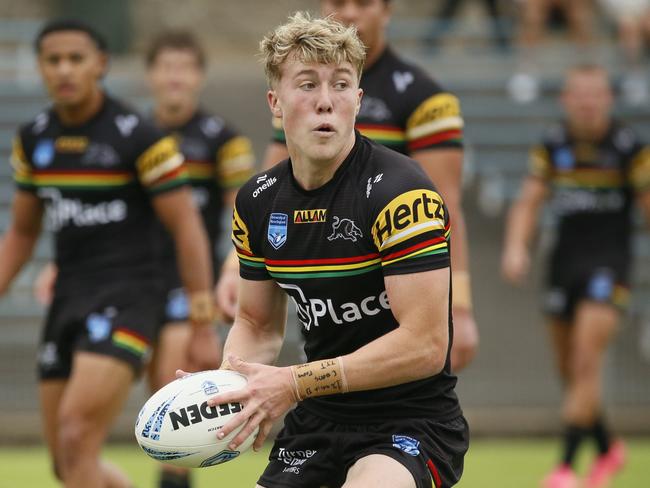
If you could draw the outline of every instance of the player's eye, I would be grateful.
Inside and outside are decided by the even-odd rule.
[[[310,81],[306,81],[304,82],[303,82],[299,85],[301,89],[306,90],[312,90],[315,88],[316,84]]]
[[[81,63],[84,59],[84,57],[82,54],[78,53],[74,53],[70,55],[70,61],[73,63],[77,64]]]
[[[339,90],[343,90],[347,88],[349,86],[348,82],[344,81],[339,81],[334,84],[335,89]]]

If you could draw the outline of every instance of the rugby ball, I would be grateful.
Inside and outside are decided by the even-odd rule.
[[[138,443],[145,453],[156,460],[178,466],[192,468],[213,466],[233,459],[253,445],[258,429],[234,450],[228,449],[228,444],[241,429],[237,429],[223,439],[216,438],[219,430],[236,414],[242,410],[243,404],[236,402],[210,407],[206,401],[217,394],[244,388],[247,382],[246,377],[236,372],[225,370],[210,370],[189,375],[171,382],[152,395],[140,410],[135,425],[135,436]]]

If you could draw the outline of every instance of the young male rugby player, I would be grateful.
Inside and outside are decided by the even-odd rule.
[[[573,68],[568,72],[561,98],[566,115],[565,120],[549,128],[543,142],[531,150],[530,172],[509,215],[502,264],[503,275],[512,283],[520,283],[527,273],[530,261],[529,252],[541,207],[548,197],[559,222],[557,240],[549,264],[548,290],[545,302],[548,323],[560,375],[565,388],[563,411],[565,430],[561,461],[543,482],[545,488],[572,488],[581,485],[574,470],[576,454],[584,439],[591,436],[596,442],[599,454],[585,482],[586,488],[604,488],[624,465],[625,453],[622,442],[612,440],[602,412],[602,366],[607,348],[615,336],[628,295],[633,225],[631,212],[636,201],[650,222],[650,150],[629,127],[612,118],[613,94],[606,71],[602,67],[586,65]]]
[[[404,60],[394,52],[387,43],[385,30],[390,20],[391,12],[391,0],[321,0],[321,13],[324,17],[330,15],[345,25],[353,25],[366,49],[366,60],[360,83],[364,95],[356,121],[356,127],[364,136],[415,159],[436,185],[448,206],[454,226],[454,237],[452,241],[454,294],[453,299],[454,329],[454,346],[452,350],[452,367],[457,372],[471,363],[478,346],[478,332],[472,310],[466,230],[461,202],[462,191],[463,123],[458,98],[442,88],[422,69]],[[267,149],[263,167],[269,168],[289,156],[280,119],[274,118],[274,139]],[[236,259],[231,259],[225,269],[223,280],[230,280],[230,288],[220,283],[220,305],[234,313],[235,295],[233,289],[237,270]]]
[[[67,488],[130,487],[128,480],[118,469],[100,461],[101,447],[113,421],[123,405],[131,385],[146,362],[151,344],[155,341],[160,293],[156,286],[156,256],[152,249],[154,213],[164,222],[175,240],[184,285],[190,294],[190,316],[194,326],[186,350],[196,368],[211,368],[219,352],[210,323],[213,308],[210,289],[212,279],[207,240],[186,185],[185,166],[174,139],[164,135],[102,89],[101,82],[107,68],[106,42],[91,26],[75,21],[60,20],[46,24],[38,34],[35,43],[41,77],[54,104],[20,129],[14,143],[12,162],[17,189],[13,203],[12,220],[0,243],[0,295],[29,258],[39,235],[45,208],[55,239],[55,261],[58,271],[54,296],[43,331],[38,359],[39,389],[45,435],[56,475]]]
[[[261,46],[269,86],[268,101],[273,115],[282,121],[290,157],[244,185],[238,193],[233,218],[233,239],[240,262],[239,302],[234,324],[224,346],[225,366],[248,376],[246,389],[213,397],[212,404],[240,400],[246,407],[223,428],[220,437],[244,425],[229,447],[234,449],[259,426],[255,447],[260,448],[274,420],[288,413],[257,486],[266,488],[309,487],[450,487],[460,479],[469,433],[454,390],[456,380],[450,369],[451,344],[449,218],[442,199],[416,161],[373,142],[353,130],[363,91],[358,87],[366,51],[353,30],[331,19],[313,19],[299,12],[263,40]],[[283,341],[287,297],[294,301],[306,340],[305,347],[308,363],[285,367],[272,367]],[[260,188],[259,179],[265,177],[266,185]]]

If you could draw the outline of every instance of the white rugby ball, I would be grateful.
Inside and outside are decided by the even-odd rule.
[[[142,408],[135,423],[135,436],[140,447],[151,457],[159,461],[179,466],[192,468],[213,466],[233,459],[253,445],[258,428],[235,450],[228,449],[228,443],[238,434],[239,428],[223,439],[217,439],[218,432],[234,415],[242,410],[243,404],[235,402],[209,407],[206,401],[217,394],[244,388],[247,382],[245,376],[229,370],[210,370],[189,375],[171,382],[152,395]]]

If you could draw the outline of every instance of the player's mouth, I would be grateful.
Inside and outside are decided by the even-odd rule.
[[[57,95],[62,96],[69,96],[75,94],[76,90],[76,88],[74,84],[70,83],[62,83],[56,87],[56,91]]]
[[[333,126],[329,124],[325,123],[318,125],[314,130],[317,134],[325,136],[329,135],[333,135],[335,132],[335,130]]]

